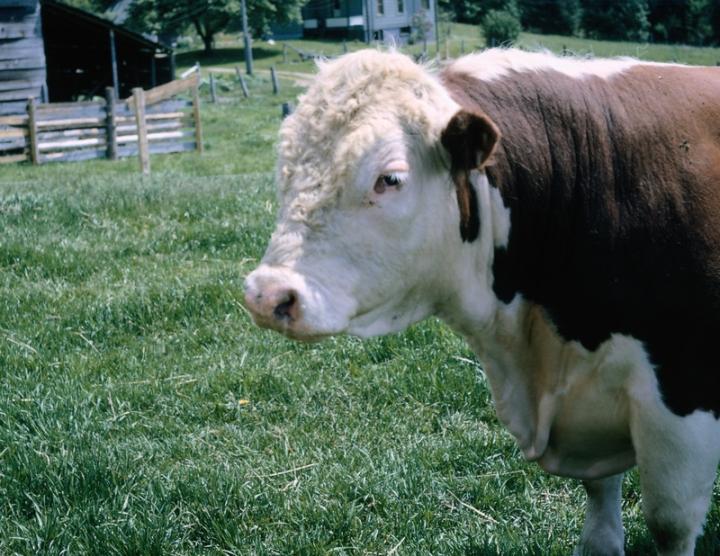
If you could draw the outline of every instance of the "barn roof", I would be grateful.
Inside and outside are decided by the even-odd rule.
[[[84,20],[94,25],[108,29],[112,29],[116,35],[122,36],[132,41],[149,48],[153,48],[170,53],[172,51],[171,47],[158,41],[154,41],[139,33],[130,30],[113,22],[79,8],[74,7],[55,0],[42,0],[40,1],[44,14],[51,14],[55,12],[63,12],[74,17]],[[0,0],[0,6],[2,6],[4,1],[13,2],[26,2],[31,0]]]

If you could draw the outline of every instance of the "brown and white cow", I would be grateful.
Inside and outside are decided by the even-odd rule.
[[[437,74],[399,54],[364,50],[321,65],[315,81],[281,129],[278,170],[280,208],[277,227],[260,266],[246,279],[246,302],[257,323],[295,338],[312,340],[343,332],[366,337],[393,332],[435,314],[466,338],[484,364],[498,414],[526,455],[550,473],[582,479],[588,494],[587,515],[578,553],[623,554],[624,537],[620,511],[622,473],[638,464],[646,520],[661,554],[692,554],[709,506],[720,455],[720,365],[713,342],[720,342],[720,69],[646,63],[628,59],[586,60],[498,49],[462,58]]]

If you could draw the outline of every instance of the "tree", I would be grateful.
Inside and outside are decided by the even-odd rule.
[[[438,0],[439,9],[451,14],[452,19],[458,22],[465,23],[476,23],[480,20],[477,18],[478,8],[477,3],[470,0]]]
[[[421,8],[421,9],[414,13],[411,19],[412,36],[413,42],[424,42],[424,51],[427,51],[427,42],[432,33],[433,25],[426,10]]]
[[[648,4],[647,0],[626,0],[619,2],[612,0],[594,0],[584,3],[583,18],[583,27],[587,35],[594,38],[637,41],[646,41],[649,37]]]
[[[653,38],[659,41],[678,42],[696,45],[710,44],[714,41],[713,22],[714,13],[717,9],[717,2],[710,0],[649,0],[649,19]]]
[[[128,24],[138,31],[176,37],[190,27],[196,32],[203,42],[205,52],[210,53],[213,49],[215,36],[240,20],[240,0],[135,0],[131,8]],[[303,0],[247,0],[248,17],[250,26],[254,34],[260,35],[269,31],[270,24],[274,22],[281,23],[300,20],[300,10]]]
[[[515,14],[506,10],[490,10],[484,17],[482,21],[482,26],[487,46],[503,45],[516,41],[522,29],[519,17]]]
[[[547,34],[575,35],[579,31],[582,13],[580,0],[519,0],[519,6],[522,16],[522,24],[525,29]]]
[[[711,24],[713,31],[713,43],[720,44],[720,2],[716,2],[714,5],[710,15]]]
[[[480,23],[487,13],[492,10],[509,12],[517,17],[521,16],[516,0],[485,0],[481,1],[475,0],[439,0],[439,9],[452,13],[455,21],[466,23]]]
[[[65,0],[65,3],[78,8],[100,15],[111,7],[115,2],[115,0]]]

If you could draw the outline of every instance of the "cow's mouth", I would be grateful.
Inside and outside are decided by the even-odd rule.
[[[277,332],[293,340],[309,343],[315,343],[334,335],[333,333],[321,332],[310,330],[298,324],[295,320],[287,316],[281,317],[275,314],[271,317],[264,316],[250,311],[254,322],[257,326]]]

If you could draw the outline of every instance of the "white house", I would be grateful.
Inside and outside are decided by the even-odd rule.
[[[422,32],[420,28],[424,28],[426,39],[433,39],[436,35],[436,11],[435,0],[310,0],[302,10],[303,22],[303,34],[307,37],[326,37],[356,39],[368,42],[375,40],[386,41],[394,41],[399,44],[407,42],[411,35],[422,39]]]

